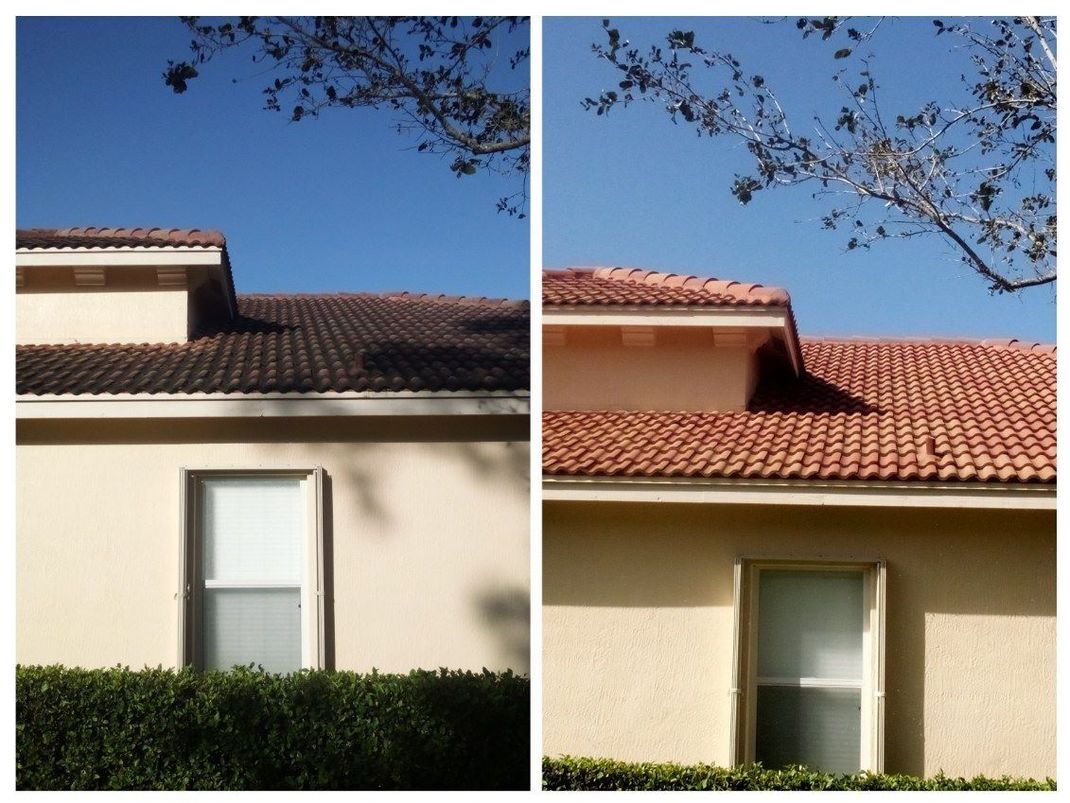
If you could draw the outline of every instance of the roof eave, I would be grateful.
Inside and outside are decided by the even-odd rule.
[[[731,478],[699,479],[676,478],[586,477],[545,475],[543,479],[543,499],[547,501],[783,505],[857,507],[894,507],[1056,510],[1056,483],[990,482],[922,482],[918,481],[737,479]]]
[[[526,391],[390,391],[354,392],[283,393],[103,394],[98,395],[80,394],[19,395],[16,399],[16,420],[28,420],[166,418],[262,418],[368,416],[529,415],[531,395]]]
[[[685,327],[720,327],[736,329],[763,329],[778,332],[785,345],[795,376],[801,376],[805,369],[795,318],[790,305],[739,305],[717,306],[667,305],[543,305],[543,326],[618,326]]]
[[[193,266],[222,267],[227,301],[231,317],[236,317],[238,307],[231,263],[227,246],[174,244],[168,245],[82,247],[17,247],[15,261],[17,273],[27,268],[50,267],[126,267]]]

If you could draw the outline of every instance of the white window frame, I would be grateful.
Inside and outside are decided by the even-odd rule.
[[[757,672],[758,594],[761,571],[771,570],[814,571],[856,571],[863,573],[863,595],[865,610],[863,621],[863,676],[861,687],[860,769],[880,773],[884,770],[884,742],[886,563],[881,557],[870,560],[812,560],[793,558],[740,557],[736,559],[734,577],[734,610],[733,679],[731,717],[732,759],[735,764],[752,764],[755,758],[758,677]],[[800,685],[822,685],[805,683],[805,679],[793,679]]]
[[[180,532],[178,602],[178,666],[191,665],[198,670],[204,670],[203,629],[203,542],[202,521],[204,480],[226,478],[289,478],[302,480],[305,494],[306,523],[303,541],[304,566],[301,587],[301,608],[302,668],[315,669],[324,668],[326,651],[323,548],[323,469],[318,466],[311,468],[229,469],[180,469]]]

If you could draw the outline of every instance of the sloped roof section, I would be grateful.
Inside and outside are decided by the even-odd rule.
[[[543,270],[543,304],[550,307],[623,305],[656,306],[730,306],[790,306],[790,298],[785,289],[740,282],[629,268],[570,268],[562,270]]]
[[[238,295],[238,317],[179,344],[18,346],[16,350],[16,387],[19,394],[69,394],[310,393],[340,391],[517,391],[529,388],[529,304],[524,302],[396,293],[392,294],[274,295]]]
[[[1056,478],[1056,360],[1054,347],[1009,342],[802,341],[808,373],[798,379],[760,386],[745,413],[629,412],[548,412],[543,415],[544,473],[565,476],[920,481],[976,481],[998,483],[1054,483]]]
[[[16,249],[91,248],[148,247],[225,247],[225,237],[221,232],[213,230],[162,228],[122,228],[76,227],[72,228],[43,228],[16,230]]]

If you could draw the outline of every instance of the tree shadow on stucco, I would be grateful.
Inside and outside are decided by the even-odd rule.
[[[527,589],[519,586],[490,588],[477,595],[476,606],[482,619],[500,644],[500,653],[505,660],[507,666],[519,674],[527,674],[530,670],[530,596]]]

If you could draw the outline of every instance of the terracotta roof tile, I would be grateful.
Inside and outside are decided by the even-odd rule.
[[[225,238],[221,232],[213,230],[162,228],[127,228],[76,227],[63,229],[49,228],[16,230],[16,248],[29,249],[64,248],[160,247],[188,246],[197,247],[225,247]]]
[[[790,306],[789,294],[780,288],[693,276],[626,268],[570,268],[562,270],[543,270],[543,306],[632,305],[687,306]]]
[[[658,476],[846,480],[943,480],[996,482],[1055,483],[1056,474],[1056,364],[1054,348],[1014,342],[993,343],[804,340],[802,346],[808,371],[802,378],[765,384],[758,389],[747,411],[736,413],[642,412],[547,412],[543,414],[543,470],[550,475],[642,477]]]
[[[182,344],[17,346],[16,353],[16,386],[18,394],[215,393],[365,391],[517,391],[529,387],[529,305],[525,302],[409,295],[336,294],[332,295],[239,295],[237,320],[202,333]]]

